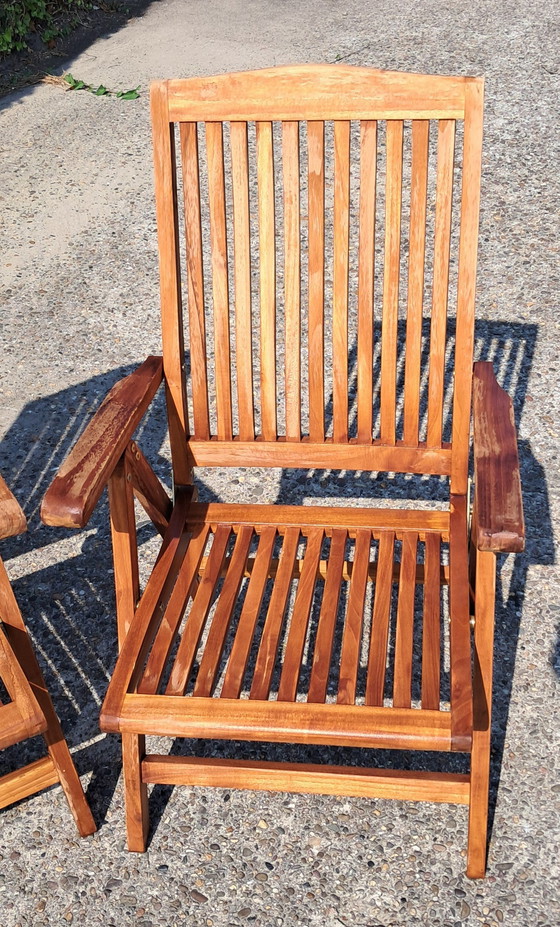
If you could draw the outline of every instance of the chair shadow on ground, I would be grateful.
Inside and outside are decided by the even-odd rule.
[[[75,532],[40,525],[39,505],[53,474],[109,388],[133,368],[122,367],[26,405],[0,444],[0,470],[26,513],[30,527],[27,534],[1,542],[0,552],[13,578],[13,588],[30,631],[55,705],[81,774],[90,773],[88,795],[97,823],[103,822],[120,773],[120,746],[116,737],[98,737],[98,714],[117,653],[109,525],[105,494],[85,531]],[[554,563],[554,550],[545,475],[526,440],[519,445],[528,544],[524,553],[515,557],[512,569],[505,557],[498,557],[498,583],[495,634],[495,670],[492,767],[490,818],[492,822],[496,804],[528,566]],[[484,322],[477,323],[476,358],[494,362],[500,382],[513,398],[517,424],[522,418],[537,336],[536,324]],[[268,758],[364,765],[364,752],[369,765],[423,766],[450,771],[465,769],[465,756],[448,754],[414,754],[396,757],[389,752],[270,744],[266,746]],[[447,481],[360,473],[352,480],[351,495],[369,501],[391,498],[446,500]],[[276,502],[295,503],[348,493],[348,476],[315,471],[282,471]],[[167,486],[171,484],[163,397],[160,391],[139,432],[139,441],[153,468]],[[261,745],[190,741],[173,743],[172,752],[255,757],[263,754]],[[153,832],[163,815],[172,789],[155,785],[150,800]],[[198,481],[199,495],[203,501],[220,501],[207,485]],[[18,745],[18,761],[34,759],[33,745]],[[145,522],[139,530],[140,545],[155,537],[151,525]],[[0,768],[10,764],[10,750],[0,754]]]

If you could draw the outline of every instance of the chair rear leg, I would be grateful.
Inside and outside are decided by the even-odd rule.
[[[126,818],[127,840],[128,850],[138,852],[145,852],[149,827],[148,797],[147,786],[142,780],[141,769],[142,760],[145,754],[145,739],[144,735],[122,734],[123,773],[124,779]]]
[[[495,603],[496,557],[492,552],[476,551],[475,620],[474,640],[475,649],[473,689],[474,709],[474,724],[471,760],[467,876],[471,878],[483,878],[486,870],[488,805],[490,764],[492,688]]]

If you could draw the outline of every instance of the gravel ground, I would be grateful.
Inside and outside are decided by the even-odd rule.
[[[156,788],[152,795],[153,841],[144,857],[126,853],[118,740],[98,735],[98,711],[115,658],[114,608],[106,505],[103,501],[85,532],[72,534],[40,527],[37,507],[52,473],[107,387],[160,345],[155,234],[147,96],[131,103],[39,85],[0,100],[2,163],[2,388],[0,468],[29,516],[29,534],[3,543],[2,551],[100,828],[94,838],[79,840],[60,789],[53,789],[2,813],[0,829],[0,927],[61,924],[120,925],[340,925],[558,925],[558,721],[560,599],[554,540],[560,503],[558,377],[558,136],[554,117],[558,98],[558,42],[553,5],[483,0],[476,5],[428,0],[402,13],[388,0],[293,3],[161,0],[113,36],[98,41],[65,66],[86,82],[146,89],[149,80],[300,61],[344,61],[413,71],[483,74],[488,80],[478,307],[478,352],[497,357],[501,378],[514,398],[518,420],[528,539],[526,554],[501,564],[496,629],[496,708],[493,761],[493,827],[487,879],[473,884],[465,878],[466,809],[312,796]],[[294,487],[301,499],[322,492],[320,480],[271,471],[242,476],[200,474],[201,494],[259,501]],[[147,422],[142,444],[163,478],[168,479],[162,411],[156,407]],[[153,542],[147,525],[142,531],[144,565]],[[0,771],[15,763],[14,751],[5,751]],[[384,487],[371,479],[368,494],[380,495]],[[34,757],[34,745],[17,751]]]

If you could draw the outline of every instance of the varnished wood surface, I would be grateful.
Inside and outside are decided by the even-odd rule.
[[[111,390],[60,468],[44,497],[41,509],[41,517],[45,524],[75,528],[85,526],[120,457],[124,452],[150,402],[153,398],[162,380],[162,361],[160,357],[152,356],[128,376],[119,381]]]
[[[25,516],[18,502],[0,474],[0,538],[5,538],[23,533],[26,529],[27,525]]]
[[[400,770],[370,769],[312,764],[203,758],[147,755],[142,764],[142,778],[145,783],[179,784],[318,794],[345,795],[355,797],[391,798],[467,804],[469,792],[469,776],[461,774]]]
[[[518,552],[524,549],[525,531],[516,432],[512,401],[497,382],[491,362],[477,362],[474,369],[473,421],[474,425],[474,473],[475,485],[476,543],[479,549],[500,552]]]
[[[170,120],[193,121],[204,119],[227,120],[291,120],[360,119],[463,118],[465,109],[465,87],[476,79],[460,77],[446,77],[385,71],[342,65],[295,65],[185,80],[171,80],[167,82]]]

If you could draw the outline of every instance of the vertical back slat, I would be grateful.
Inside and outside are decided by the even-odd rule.
[[[424,591],[422,650],[422,683],[421,688],[422,708],[435,710],[439,710],[440,690],[440,637],[441,629],[440,614],[441,610],[440,601],[441,596],[440,583],[441,570],[440,565],[440,536],[433,533],[428,533],[425,540]]]
[[[282,124],[282,149],[284,212],[284,274],[285,296],[285,396],[286,440],[299,441],[301,436],[301,288],[300,231],[299,122],[288,121]]]
[[[308,147],[308,221],[309,235],[308,258],[308,296],[309,300],[308,313],[308,365],[309,387],[309,429],[311,441],[323,442],[324,438],[324,289],[324,249],[325,243],[324,188],[325,178],[324,155],[324,123],[320,121],[309,121],[307,125]]]
[[[395,650],[393,700],[393,708],[411,708],[411,703],[414,609],[416,572],[416,558],[418,535],[414,532],[407,531],[403,536],[399,582]]]
[[[388,120],[386,131],[386,173],[385,256],[384,263],[381,362],[381,440],[384,444],[394,445],[396,435],[396,380],[400,255],[402,186],[403,123],[399,120]]]
[[[427,447],[441,447],[443,418],[443,403],[449,270],[453,179],[453,170],[455,131],[455,120],[439,120],[438,132],[436,199],[433,280],[433,291],[430,334],[430,358],[429,365]]]
[[[260,286],[260,319],[261,353],[260,375],[261,379],[261,420],[262,434],[265,440],[275,440],[277,436],[276,407],[276,281],[275,258],[274,177],[272,122],[258,122],[256,126],[259,232]]]
[[[223,123],[208,122],[206,126],[206,138],[208,173],[213,305],[217,427],[218,438],[229,440],[233,437],[232,424],[230,346],[228,272],[223,142]]]
[[[411,191],[408,278],[404,401],[404,423],[403,436],[405,444],[416,447],[419,437],[420,381],[421,369],[422,331],[426,238],[427,192],[429,144],[429,120],[413,120],[412,125]]]
[[[180,137],[183,179],[188,291],[188,305],[190,352],[190,365],[193,401],[193,420],[195,436],[205,440],[210,437],[208,393],[204,291],[199,169],[197,123],[181,123],[180,128]]]
[[[186,439],[189,433],[186,386],[184,371],[184,343],[180,267],[174,127],[169,121],[167,82],[153,84],[150,97],[153,138],[154,172],[159,256],[162,335],[169,429],[174,479],[177,484],[188,484],[191,478],[191,469],[188,461]]]
[[[239,436],[241,440],[252,440],[254,435],[252,333],[251,276],[248,148],[247,126],[246,122],[233,122],[230,127],[233,207],[234,278],[236,341],[236,358]]]
[[[333,271],[333,317],[332,321],[333,369],[333,439],[337,442],[348,442],[348,284],[349,262],[349,219],[350,197],[350,122],[342,121],[334,121],[334,248]]]
[[[483,109],[483,85],[481,81],[474,80],[466,83],[461,208],[457,301],[456,345],[461,347],[455,353],[455,364],[452,441],[453,445],[451,482],[451,493],[464,494],[467,490],[472,383],[472,369],[474,334],[474,315],[480,192],[480,180],[482,149]]]
[[[359,204],[359,257],[358,280],[358,330],[357,363],[357,436],[359,442],[370,443],[372,439],[373,411],[373,306],[375,243],[375,213],[377,150],[377,121],[362,121],[360,127],[360,181]]]

